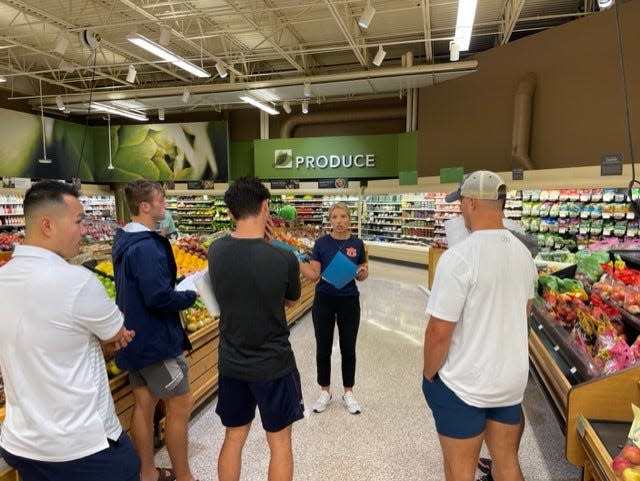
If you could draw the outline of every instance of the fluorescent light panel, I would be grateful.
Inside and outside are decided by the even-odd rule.
[[[117,115],[135,120],[142,121],[149,121],[148,117],[144,114],[140,112],[136,112],[118,108],[110,105],[97,102],[91,102],[90,107],[95,110],[112,114]]]
[[[477,0],[459,0],[458,7],[456,27],[454,41],[459,45],[459,51],[468,51],[470,43],[477,4]]]
[[[278,115],[279,111],[274,108],[267,105],[259,101],[248,95],[238,97],[243,101],[252,105],[272,115]]]
[[[178,55],[170,51],[161,45],[156,43],[140,34],[135,33],[129,35],[127,38],[130,42],[167,61],[200,78],[206,78],[211,77],[209,73]]]

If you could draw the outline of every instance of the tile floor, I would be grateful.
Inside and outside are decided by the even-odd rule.
[[[443,479],[440,450],[433,420],[421,393],[422,342],[425,320],[426,294],[417,286],[426,284],[426,269],[402,266],[373,260],[370,266],[370,278],[360,286],[361,294],[362,318],[357,351],[358,359],[355,393],[362,406],[362,414],[354,416],[347,413],[340,401],[341,389],[333,388],[334,401],[324,413],[311,415],[293,426],[295,470],[294,479],[302,481],[383,481],[439,481]],[[580,479],[580,471],[567,463],[564,457],[564,438],[548,405],[532,379],[526,391],[524,406],[527,422],[520,452],[521,462],[526,481],[567,481]],[[190,428],[190,456],[194,473],[203,481],[216,481],[217,456],[223,439],[224,429],[214,411],[215,398],[194,416]],[[311,317],[309,312],[292,327],[291,338],[302,380],[305,403],[309,408],[319,393],[315,383],[315,346]],[[257,415],[244,451],[242,481],[266,480],[268,449]],[[341,384],[337,334],[332,367],[332,378],[336,387]],[[164,448],[157,452],[156,460],[159,466],[169,466],[167,453]]]

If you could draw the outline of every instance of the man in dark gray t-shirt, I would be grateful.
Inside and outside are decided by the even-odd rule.
[[[229,187],[224,198],[231,215],[236,222],[236,229],[230,236],[217,240],[210,246],[208,255],[209,269],[213,290],[220,307],[219,388],[216,411],[226,429],[224,442],[218,459],[218,480],[223,481],[237,480],[240,476],[241,454],[258,406],[271,453],[268,480],[293,480],[293,458],[291,444],[292,423],[303,418],[304,408],[300,380],[289,338],[289,332],[285,315],[285,306],[295,303],[300,297],[300,283],[299,264],[292,252],[273,246],[264,238],[269,215],[269,190],[256,178],[239,178]]]

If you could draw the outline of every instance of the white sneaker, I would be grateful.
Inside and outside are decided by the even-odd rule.
[[[360,414],[361,411],[360,406],[354,395],[352,391],[349,391],[344,394],[342,398],[344,406],[345,406],[349,413],[354,414]]]
[[[320,413],[325,411],[330,403],[332,399],[332,395],[328,391],[322,390],[320,395],[313,406],[313,412]]]

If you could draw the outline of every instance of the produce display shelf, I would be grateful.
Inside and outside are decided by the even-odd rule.
[[[619,310],[622,316],[625,321],[636,329],[640,329],[640,317],[637,316],[631,313],[627,310],[619,303],[608,298],[604,298],[603,301]]]

